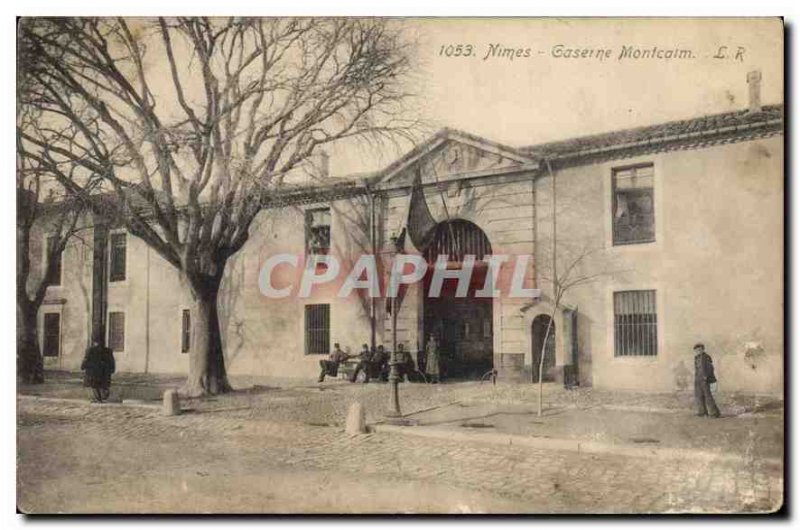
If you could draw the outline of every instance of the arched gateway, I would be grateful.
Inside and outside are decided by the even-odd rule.
[[[491,254],[491,246],[487,236],[477,225],[465,220],[458,219],[439,223],[434,229],[434,234],[424,254],[429,265],[424,284],[423,315],[423,348],[432,333],[439,339],[442,369],[446,377],[476,379],[493,368],[493,299],[475,297],[475,292],[483,287],[486,277],[487,265],[479,260]],[[446,279],[439,297],[432,298],[428,296],[433,267],[439,255],[448,255],[448,269],[461,268],[465,255],[475,255],[476,262],[467,296],[462,298],[455,298],[457,279]]]

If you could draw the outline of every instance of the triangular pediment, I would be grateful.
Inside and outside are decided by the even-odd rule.
[[[418,170],[421,174],[423,184],[451,180],[484,174],[490,174],[494,171],[503,172],[517,168],[528,168],[537,166],[537,160],[510,147],[459,131],[444,129],[386,168],[382,173],[380,184],[386,186],[404,186],[412,184]]]

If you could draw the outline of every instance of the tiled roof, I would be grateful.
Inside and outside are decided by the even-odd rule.
[[[701,145],[711,140],[725,141],[727,139],[733,140],[765,135],[782,131],[783,125],[783,105],[763,106],[762,112],[751,113],[746,110],[724,113],[636,128],[616,131],[523,147],[519,148],[521,152],[536,157],[555,159],[578,158],[616,151],[621,151],[649,146],[655,150],[659,148],[674,148],[682,146]]]
[[[307,204],[316,202],[336,200],[365,194],[369,191],[366,186],[372,179],[368,178],[350,179],[343,177],[333,177],[334,182],[322,182],[305,185],[286,186],[269,194],[262,202],[262,207],[271,208],[289,205]]]

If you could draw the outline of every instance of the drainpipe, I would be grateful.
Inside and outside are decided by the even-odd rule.
[[[556,179],[551,166],[549,159],[545,159],[546,165],[552,181],[552,193],[553,215],[552,234],[553,240],[552,273],[553,277],[554,301],[557,294],[557,234],[556,187]]]
[[[108,264],[107,260],[108,254],[108,225],[96,216],[93,220],[92,280],[91,316],[92,322],[91,340],[96,340],[102,344],[106,345],[106,318],[108,291]]]
[[[375,198],[373,192],[367,184],[367,189],[369,198],[370,218],[370,243],[373,256],[376,256],[375,219]],[[376,346],[376,302],[374,297],[370,296],[370,346],[373,351]]]
[[[538,234],[537,203],[537,194],[536,187],[539,174],[534,174],[532,178],[532,244],[534,260],[533,276],[534,288],[538,288],[538,270],[539,264],[536,258],[538,251],[538,242],[537,238]],[[531,379],[533,379],[535,356],[534,356],[531,332],[531,327],[530,325],[525,329],[530,341],[531,339],[530,354]],[[522,376],[524,379],[524,359],[523,362],[523,371]]]
[[[553,240],[552,244],[553,252],[552,260],[553,304],[553,310],[550,323],[552,333],[555,333],[556,324],[555,319],[558,309],[558,302],[560,285],[557,275],[557,206],[556,183],[556,176],[553,170],[549,159],[545,159],[548,171],[551,178],[552,188],[553,221],[552,230],[552,236]],[[555,334],[553,337],[553,351],[554,357],[557,357],[557,346]],[[541,397],[540,395],[539,406],[541,409]],[[543,371],[543,363],[540,367]],[[539,391],[541,392],[541,385]]]
[[[534,283],[534,288],[538,287],[538,263],[535,258],[538,251],[537,238],[538,227],[537,214],[537,197],[536,188],[538,175],[534,174],[532,177],[532,188],[531,192],[532,208],[532,243],[534,263],[533,277]]]
[[[146,296],[145,315],[145,349],[144,372],[147,375],[149,367],[150,343],[150,249],[148,244],[146,247],[146,287],[145,292]]]

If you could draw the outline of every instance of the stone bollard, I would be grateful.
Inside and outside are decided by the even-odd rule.
[[[163,406],[162,411],[163,415],[168,416],[172,416],[180,414],[180,405],[178,393],[175,389],[171,389],[164,392],[163,397]]]
[[[361,403],[354,403],[350,406],[346,420],[345,433],[350,435],[363,434],[367,432],[365,415],[365,411]]]

